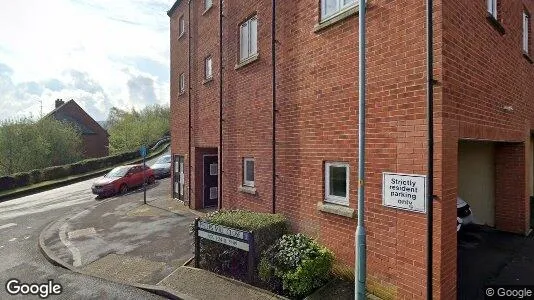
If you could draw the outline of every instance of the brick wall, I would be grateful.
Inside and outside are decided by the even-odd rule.
[[[223,188],[223,199],[225,208],[238,207],[259,211],[272,212],[272,206],[272,98],[271,36],[271,0],[261,0],[259,1],[231,1],[225,2],[224,37],[224,95],[223,155],[224,165]],[[239,25],[254,15],[258,17],[258,60],[235,70],[239,60]],[[242,169],[244,157],[253,157],[255,161],[255,178],[256,196],[237,191],[239,187],[243,182],[243,173]]]

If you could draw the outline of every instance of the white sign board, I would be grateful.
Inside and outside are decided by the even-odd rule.
[[[198,232],[198,236],[203,238],[230,246],[247,251],[249,251],[249,246],[247,243],[234,239],[218,235],[210,232],[204,231],[199,229]]]
[[[404,174],[390,173],[384,172],[382,185],[383,189],[383,205],[389,207],[422,213],[426,213],[426,176],[422,175]]]
[[[235,238],[241,239],[244,240],[248,240],[248,234],[244,231],[231,228],[220,225],[209,223],[204,221],[200,221],[198,224],[198,228],[200,229],[204,229],[208,231],[211,231],[229,236]]]

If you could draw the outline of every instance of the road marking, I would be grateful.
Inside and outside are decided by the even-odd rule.
[[[0,229],[4,229],[12,227],[18,225],[14,223],[7,223],[9,224],[2,225],[1,224]]]
[[[17,240],[17,238],[13,238],[7,241],[12,242]]]
[[[24,237],[25,241],[26,240],[31,237],[29,236]]]
[[[59,234],[60,239],[61,241],[68,249],[72,254],[73,258],[73,267],[77,267],[81,266],[81,257],[79,249],[74,246],[73,247],[71,243],[67,238],[66,231],[68,223],[64,223],[60,229]]]
[[[67,234],[69,239],[72,239],[84,236],[96,234],[94,227],[89,227],[91,228],[86,228],[69,232]]]

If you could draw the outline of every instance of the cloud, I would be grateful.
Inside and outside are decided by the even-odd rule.
[[[147,77],[141,76],[137,76],[132,78],[128,81],[128,86],[130,95],[130,99],[133,99],[135,104],[144,104],[146,105],[155,103],[156,95],[154,89],[154,83],[153,79]]]
[[[0,80],[0,120],[27,114],[39,115],[39,101],[43,100],[44,114],[52,109],[56,98],[68,99],[73,98],[97,120],[106,119],[110,107],[141,108],[149,104],[169,104],[169,20],[166,13],[175,0],[26,0],[5,2],[0,11]]]

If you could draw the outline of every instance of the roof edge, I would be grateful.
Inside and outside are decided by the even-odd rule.
[[[177,8],[181,3],[184,0],[176,0],[172,7],[170,9],[167,13],[168,16],[171,17]]]

